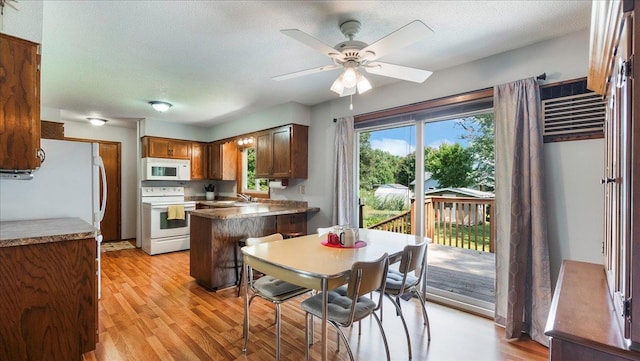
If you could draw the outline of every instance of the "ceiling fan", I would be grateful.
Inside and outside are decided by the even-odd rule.
[[[328,56],[333,60],[334,64],[324,66],[277,76],[272,78],[279,81],[316,73],[338,69],[343,69],[342,73],[331,86],[331,90],[337,93],[342,97],[355,94],[356,90],[361,94],[370,89],[371,85],[359,70],[363,69],[368,73],[419,83],[424,82],[432,73],[431,71],[376,61],[377,59],[398,49],[409,45],[420,40],[433,32],[429,27],[419,20],[415,20],[370,45],[361,41],[354,40],[355,35],[359,32],[361,25],[358,20],[348,20],[340,25],[340,31],[349,39],[332,47],[308,34],[296,29],[281,30],[282,33]]]

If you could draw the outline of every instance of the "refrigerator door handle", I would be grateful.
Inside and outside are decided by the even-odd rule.
[[[102,183],[103,187],[102,188],[102,198],[101,205],[96,218],[97,222],[101,222],[104,216],[105,211],[106,207],[107,195],[107,183],[105,167],[102,158],[99,156],[95,156],[94,161],[98,167],[101,175]]]

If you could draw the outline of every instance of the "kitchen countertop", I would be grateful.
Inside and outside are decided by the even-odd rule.
[[[46,243],[91,238],[95,238],[99,231],[90,224],[79,218],[56,218],[54,219],[45,219],[14,221],[6,221],[0,222],[0,247],[7,247]]]
[[[230,219],[256,217],[301,213],[311,213],[320,211],[318,207],[309,207],[305,205],[287,205],[283,204],[257,203],[256,204],[230,207],[220,208],[201,209],[189,212],[191,216],[197,216],[212,219]]]

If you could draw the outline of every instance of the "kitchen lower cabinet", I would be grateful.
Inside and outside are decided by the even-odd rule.
[[[295,214],[280,215],[276,216],[276,229],[277,233],[281,233],[285,238],[292,237],[302,236],[307,234],[307,213],[297,213]]]
[[[98,315],[97,302],[97,244],[94,238],[4,247],[0,248],[0,360],[82,360],[82,354],[95,349],[97,338]]]

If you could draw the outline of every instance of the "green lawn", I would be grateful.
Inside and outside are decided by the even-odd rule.
[[[490,243],[490,226],[489,222],[484,223],[484,224],[472,226],[442,223],[434,230],[433,242],[435,243],[454,246],[464,248],[482,250],[484,244],[484,250],[488,252]]]

